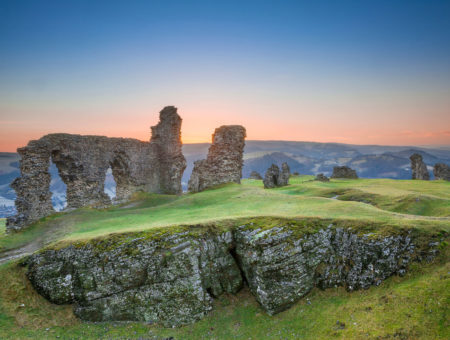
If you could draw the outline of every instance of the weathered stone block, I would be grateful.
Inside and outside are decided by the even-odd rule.
[[[265,174],[265,176],[263,180],[264,188],[272,188],[284,186],[289,185],[290,171],[288,164],[285,161],[282,165],[281,172],[277,165],[273,164],[268,169]]]
[[[429,174],[425,163],[423,162],[422,157],[420,154],[414,153],[410,158],[411,161],[412,179],[425,180],[429,180]]]
[[[450,167],[447,165],[443,163],[436,163],[433,170],[434,175],[436,180],[443,180],[450,181]]]
[[[190,192],[198,192],[219,184],[230,183],[239,183],[242,176],[243,156],[243,152],[245,144],[246,131],[244,127],[237,125],[230,125],[226,126],[222,126],[216,129],[212,137],[212,144],[209,149],[207,159],[196,161],[188,184],[188,188]]]
[[[346,166],[337,166],[333,168],[333,172],[331,178],[340,178],[357,179],[358,177],[356,171]]]

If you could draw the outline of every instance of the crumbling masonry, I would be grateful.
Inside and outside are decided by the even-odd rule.
[[[181,193],[181,178],[186,166],[186,161],[181,150],[181,119],[175,107],[169,106],[160,111],[160,122],[152,128],[152,136],[150,142],[143,142],[135,139],[111,138],[100,136],[86,136],[66,134],[51,134],[30,142],[26,147],[18,149],[21,159],[20,163],[21,177],[15,179],[11,185],[17,194],[16,204],[17,214],[7,219],[7,231],[19,230],[33,222],[54,212],[51,200],[50,185],[51,177],[49,172],[50,160],[57,166],[62,181],[67,185],[67,208],[77,208],[85,206],[104,206],[112,202],[104,192],[104,183],[107,169],[111,167],[116,184],[116,200],[120,202],[125,200],[138,191],[173,194]]]
[[[198,192],[210,187],[220,184],[232,182],[239,183],[242,176],[243,154],[245,143],[246,132],[245,128],[239,125],[231,125],[227,126],[222,126],[216,129],[212,137],[212,144],[208,151],[207,159],[196,161],[188,185],[189,192]]]
[[[412,175],[412,179],[421,180],[429,180],[429,173],[426,165],[423,161],[422,156],[416,153],[410,156],[411,164]]]

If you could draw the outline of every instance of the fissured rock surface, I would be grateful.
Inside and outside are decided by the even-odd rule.
[[[226,229],[200,226],[165,228],[160,231],[113,235],[106,238],[74,243],[54,249],[46,249],[28,258],[28,277],[37,291],[53,303],[62,304],[73,303],[75,314],[82,319],[92,321],[119,321],[132,320],[174,326],[190,323],[200,319],[212,308],[212,299],[224,293],[237,293],[245,280],[251,291],[263,308],[270,314],[275,314],[288,308],[316,286],[322,288],[344,286],[350,291],[377,285],[393,274],[404,275],[411,260],[429,260],[436,256],[439,243],[422,237],[419,246],[411,232],[399,231],[388,234],[361,233],[356,229],[307,222],[297,226],[290,220],[267,228],[251,222]]]

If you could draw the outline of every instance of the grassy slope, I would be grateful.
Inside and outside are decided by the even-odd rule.
[[[2,218],[0,218],[0,238],[6,237],[5,236],[5,229],[6,219]]]
[[[287,311],[272,317],[265,314],[246,289],[235,296],[227,296],[218,300],[214,309],[205,319],[193,325],[175,329],[164,329],[137,323],[106,323],[100,324],[82,323],[73,316],[71,306],[53,306],[34,291],[25,277],[24,269],[13,263],[0,266],[0,283],[0,338],[119,338],[136,338],[154,335],[184,339],[227,339],[234,338],[257,339],[324,339],[330,338],[352,339],[371,338],[432,339],[449,339],[450,265],[446,253],[439,264],[425,266],[416,264],[405,278],[392,277],[380,286],[364,291],[349,293],[342,289],[314,290],[308,297],[311,303],[304,299]],[[7,236],[2,235],[4,228],[0,228],[0,247],[7,248],[17,247],[36,237],[68,240],[89,238],[114,232],[151,229],[155,227],[253,216],[314,217],[385,223],[396,226],[416,227],[422,230],[450,230],[450,182],[440,182],[373,180],[335,180],[328,183],[313,182],[309,176],[292,179],[289,187],[270,190],[262,189],[261,181],[246,180],[242,185],[228,185],[201,193],[180,196],[140,195],[130,204],[100,211],[87,209],[47,217],[24,232]],[[331,199],[338,194],[341,199],[363,200],[372,204]],[[335,324],[338,320],[346,324],[342,330]],[[404,212],[412,212],[426,216],[405,215]],[[398,201],[407,202],[398,206]],[[426,217],[434,215],[441,218]]]
[[[40,236],[47,239],[84,239],[117,232],[145,230],[150,228],[180,224],[195,224],[242,217],[265,216],[292,217],[313,217],[365,221],[385,223],[396,226],[406,226],[426,229],[435,228],[450,230],[450,183],[441,181],[408,181],[377,179],[343,180],[333,180],[329,183],[313,182],[311,175],[291,179],[291,185],[283,188],[264,190],[261,181],[244,180],[242,185],[233,184],[195,194],[188,194],[180,196],[148,195],[137,195],[136,201],[124,206],[102,210],[82,209],[73,212],[53,215],[42,220],[23,232],[6,237],[0,237],[0,249],[15,248]],[[372,201],[372,204],[330,198],[338,194],[344,195],[350,193],[359,193],[358,198],[365,197],[365,201]],[[404,212],[408,213],[413,210],[422,215],[412,215],[398,214]],[[403,209],[394,203],[398,201],[405,201]],[[441,218],[432,217],[433,213]]]
[[[176,339],[384,339],[448,339],[450,335],[449,309],[450,299],[450,263],[443,261],[434,265],[413,264],[412,269],[404,278],[392,277],[377,287],[372,287],[368,290],[349,293],[342,288],[330,289],[323,291],[316,289],[290,309],[274,316],[268,316],[259,306],[246,288],[235,296],[229,295],[216,300],[214,310],[202,320],[194,324],[176,329],[165,329],[140,323],[84,323],[75,318],[72,312],[71,306],[54,306],[35,292],[25,277],[24,269],[13,263],[0,266],[0,275],[9,279],[0,281],[0,339],[77,338],[87,339],[146,338],[151,336],[166,337],[172,336]],[[345,324],[345,328],[339,329],[337,321]]]

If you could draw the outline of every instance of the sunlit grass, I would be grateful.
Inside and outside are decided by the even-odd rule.
[[[433,265],[414,264],[405,278],[392,277],[377,287],[372,287],[368,290],[349,293],[342,288],[321,291],[317,289],[290,309],[274,316],[267,316],[246,288],[236,295],[223,296],[215,301],[215,307],[207,317],[195,324],[175,329],[165,329],[140,323],[83,323],[74,317],[71,306],[55,306],[36,293],[25,276],[25,269],[12,262],[0,267],[0,306],[0,339],[75,338],[91,339],[173,337],[177,339],[359,339],[367,338],[446,339],[450,337],[448,311],[450,303],[450,266],[447,253],[440,257],[441,263]],[[129,203],[101,210],[86,208],[46,217],[20,233],[5,234],[5,219],[0,219],[0,249],[11,249],[36,240],[46,245],[49,241],[83,239],[120,232],[146,230],[161,227],[209,222],[220,223],[236,223],[235,219],[263,216],[261,223],[271,224],[269,217],[331,219],[357,225],[370,224],[417,228],[423,231],[450,230],[450,183],[439,181],[404,181],[377,179],[335,180],[325,183],[312,181],[312,176],[292,177],[290,186],[265,191],[260,180],[244,180],[242,185],[233,184],[221,186],[201,193],[176,196],[138,193]]]
[[[58,214],[46,218],[20,233],[0,237],[0,249],[17,247],[46,233],[46,230],[55,229],[45,237],[52,240],[61,239],[79,239],[95,237],[111,233],[146,230],[151,228],[175,225],[207,223],[239,218],[262,216],[285,217],[310,217],[374,222],[404,227],[450,230],[450,183],[441,181],[406,181],[379,179],[335,180],[325,183],[312,181],[312,176],[291,177],[291,184],[286,187],[267,190],[263,189],[262,181],[252,180],[244,180],[241,185],[235,184],[225,185],[196,194],[171,195],[137,194],[130,203],[101,210],[86,208],[68,213]],[[337,194],[339,199],[333,199]]]

